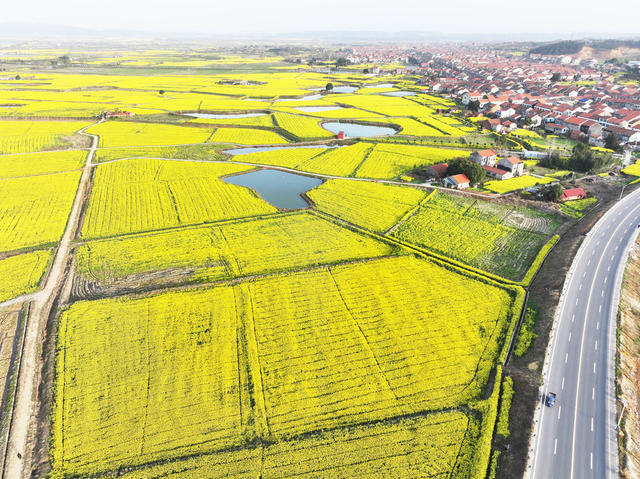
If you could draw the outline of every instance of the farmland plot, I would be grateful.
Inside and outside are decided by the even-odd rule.
[[[374,148],[364,163],[357,171],[356,176],[366,178],[374,178],[391,179],[417,166],[425,166],[445,162],[458,157],[469,157],[470,151],[413,146],[388,143],[377,143]]]
[[[198,268],[197,274],[206,279],[210,273],[218,272],[218,265],[224,265],[222,277],[254,274],[385,255],[390,254],[391,248],[386,244],[336,225],[309,212],[302,212],[263,219],[231,222],[213,226],[189,228],[174,231],[151,234],[144,234],[90,242],[80,247],[77,253],[79,271],[88,277],[100,281],[114,280],[133,274],[173,268]]]
[[[393,226],[409,211],[417,206],[427,196],[427,191],[414,188],[348,180],[330,180],[307,193],[310,199],[314,202],[317,209],[362,227],[378,232],[384,232]]]
[[[50,259],[51,253],[47,250],[43,250],[9,257],[0,260],[0,302],[28,293],[35,291],[46,269]]]
[[[417,477],[445,477],[462,466],[466,458],[462,455],[458,456],[465,440],[465,434],[472,434],[468,427],[470,419],[460,411],[434,414],[390,423],[381,423],[343,430],[335,430],[290,441],[282,441],[266,447],[251,448],[206,455],[140,470],[123,475],[123,479],[148,479],[169,476],[174,479],[240,477],[254,479],[269,479],[287,477],[319,478],[356,477],[363,475],[373,478],[389,476],[410,479]]]
[[[0,155],[0,178],[7,178],[61,172],[68,171],[81,168],[84,164],[87,152],[82,150],[77,150],[73,151],[65,151],[47,152],[32,154],[10,155]]]
[[[226,143],[230,143],[244,145],[259,145],[282,144],[287,143],[287,140],[276,133],[272,131],[266,130],[246,128],[218,128],[210,138],[209,142]]]
[[[139,146],[178,145],[196,143],[205,143],[212,133],[212,129],[148,123],[120,122],[108,121],[87,129],[87,133],[98,135],[100,139],[100,147]]]
[[[250,466],[253,455],[235,447],[250,448],[257,437],[274,444],[264,452],[267,477],[289,475],[285,471],[306,470],[310,477],[332,477],[317,460],[334,434],[345,447],[335,448],[336,471],[374,473],[385,463],[423,476],[452,469],[466,426],[466,418],[460,414],[391,421],[393,425],[320,432],[334,426],[351,426],[413,414],[460,406],[481,395],[503,343],[503,336],[518,308],[512,290],[468,277],[412,257],[398,257],[275,276],[211,289],[167,293],[139,298],[120,298],[75,303],[62,314],[58,347],[56,393],[53,420],[53,461],[56,474],[93,474],[125,466],[201,453],[220,453],[220,461],[234,461],[227,473]],[[380,445],[395,443],[408,455],[397,456]],[[303,433],[315,435],[302,441],[284,442]],[[357,457],[367,459],[355,461],[352,454],[362,448]],[[437,455],[431,447],[444,447]],[[428,452],[429,461],[419,459]]]
[[[81,172],[69,172],[50,175],[8,179],[0,180],[0,251],[6,251],[47,244],[58,241],[62,235],[75,195]]]
[[[83,231],[85,239],[158,229],[276,212],[278,211],[248,189],[223,182],[218,177],[246,170],[242,165],[203,163],[193,163],[164,160],[138,159],[102,164],[97,169]]]
[[[0,120],[0,153],[5,154],[38,151],[48,149],[63,148],[71,142],[71,138],[78,130],[90,124],[86,122],[68,121],[12,121]]]
[[[559,220],[551,215],[545,215],[529,209],[510,207],[443,193],[438,193],[421,205],[419,211],[405,222],[395,233],[398,238],[424,247],[435,252],[512,280],[519,280],[524,274],[551,233],[559,226]]]

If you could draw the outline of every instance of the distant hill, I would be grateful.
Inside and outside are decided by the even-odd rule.
[[[528,51],[532,54],[551,55],[567,55],[574,56],[585,59],[591,59],[593,58],[603,60],[619,57],[634,57],[640,54],[640,40],[627,40],[606,39],[602,40],[579,40],[559,41],[535,46]]]

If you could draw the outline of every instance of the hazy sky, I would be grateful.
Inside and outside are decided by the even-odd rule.
[[[468,33],[495,33],[532,32],[555,33],[565,37],[577,32],[640,33],[640,0],[548,0],[526,1],[518,0],[489,2],[477,0],[406,0],[399,1],[363,0],[153,0],[7,0],[2,2],[1,22],[20,22],[69,25],[97,29],[110,29],[117,28],[159,32],[267,33],[330,30],[414,31]]]

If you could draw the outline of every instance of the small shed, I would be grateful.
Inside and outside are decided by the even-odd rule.
[[[564,189],[562,193],[562,201],[569,201],[581,199],[586,198],[587,194],[581,187],[570,189]]]

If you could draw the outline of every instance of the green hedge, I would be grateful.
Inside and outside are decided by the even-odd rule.
[[[509,415],[513,394],[514,396],[513,383],[512,378],[507,376],[504,379],[502,387],[502,392],[501,396],[499,414],[497,423],[496,434],[504,438],[508,437],[510,433],[509,428]]]
[[[541,249],[527,272],[524,277],[519,284],[526,288],[530,283],[541,266],[548,253],[561,237],[558,235],[554,235]]]

